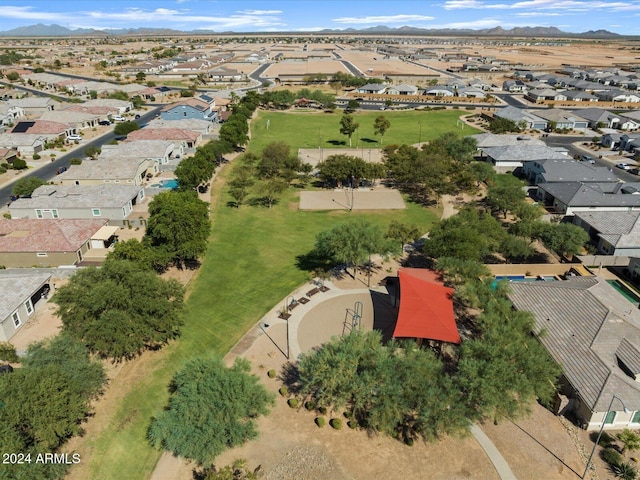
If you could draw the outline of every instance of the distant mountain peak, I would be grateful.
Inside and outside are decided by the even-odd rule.
[[[508,29],[498,26],[493,28],[476,30],[470,29],[428,29],[410,26],[390,27],[382,25],[359,29],[350,28],[342,29],[326,29],[312,33],[316,34],[329,33],[368,34],[377,33],[391,35],[395,34],[408,35],[422,35],[501,36],[528,37],[563,37],[594,38],[611,38],[620,37],[620,35],[603,29],[578,33],[572,33],[564,32],[556,27],[516,27]],[[47,25],[39,23],[34,25],[20,27],[10,30],[0,32],[0,36],[27,37],[57,37],[87,35],[111,35],[115,36],[134,35],[174,35],[199,33],[216,34],[211,31],[196,30],[191,32],[174,30],[169,28],[130,28],[106,31],[91,29],[71,29],[55,24]],[[240,34],[249,32],[223,32],[227,34]],[[275,32],[263,32],[265,36]],[[289,32],[292,33],[303,34],[306,32]]]

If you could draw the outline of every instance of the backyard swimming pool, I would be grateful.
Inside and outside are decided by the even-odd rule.
[[[636,305],[640,303],[640,297],[634,292],[618,280],[607,280],[607,283],[613,287],[617,291],[621,294],[628,300],[632,303],[636,304]]]
[[[177,180],[173,179],[164,179],[159,181],[159,183],[151,184],[150,187],[157,188],[171,189],[174,190],[178,188],[178,184]]]

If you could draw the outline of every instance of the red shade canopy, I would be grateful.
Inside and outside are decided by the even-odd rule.
[[[436,273],[427,269],[404,268],[399,271],[400,295],[400,305],[398,318],[394,332],[393,337],[420,338],[460,344],[460,338],[457,328],[453,311],[452,295],[454,290],[445,286],[439,281]]]

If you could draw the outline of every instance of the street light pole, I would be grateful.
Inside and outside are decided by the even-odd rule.
[[[584,472],[581,478],[584,480],[586,476],[590,466],[597,447],[601,438],[604,428],[608,414],[611,410],[615,399],[619,401],[623,407],[625,413],[629,413],[623,401],[618,397],[614,394],[609,405],[604,418],[599,432],[595,443],[587,462]]]

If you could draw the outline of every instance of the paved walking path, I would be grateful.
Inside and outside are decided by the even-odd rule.
[[[486,453],[496,470],[502,480],[517,480],[506,461],[491,441],[478,425],[476,424],[471,426],[470,431],[476,440]]]

